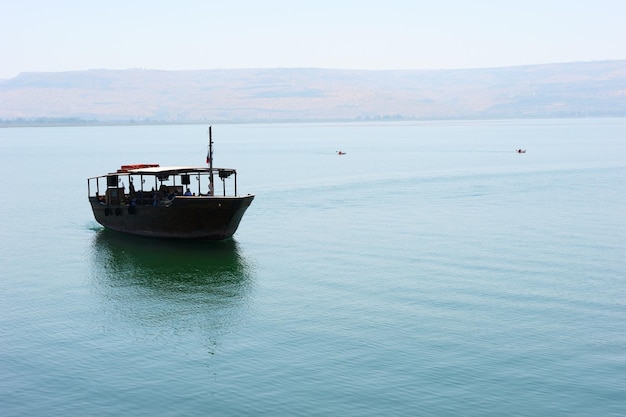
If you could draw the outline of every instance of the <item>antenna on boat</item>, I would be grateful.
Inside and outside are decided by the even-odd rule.
[[[209,185],[210,195],[214,195],[214,189],[213,166],[213,151],[212,130],[212,126],[209,126],[209,147],[207,157],[207,162],[209,165],[210,170],[209,179],[210,183]]]

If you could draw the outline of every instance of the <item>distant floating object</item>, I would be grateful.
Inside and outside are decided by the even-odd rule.
[[[519,153],[526,153],[526,150],[524,149],[516,149],[516,151],[514,152]]]
[[[336,154],[341,155],[346,155],[346,152],[344,152],[340,150],[336,152],[338,153]]]

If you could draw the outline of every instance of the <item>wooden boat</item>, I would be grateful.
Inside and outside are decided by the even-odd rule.
[[[211,128],[209,128],[209,150],[207,156],[208,167],[162,167],[157,164],[143,164],[123,165],[115,172],[95,177],[88,178],[88,196],[96,221],[106,228],[116,231],[151,237],[166,238],[200,238],[214,240],[221,240],[229,238],[235,233],[244,214],[254,198],[254,195],[238,196],[237,191],[237,173],[235,169],[213,167]],[[222,181],[221,190],[215,191],[215,176]]]

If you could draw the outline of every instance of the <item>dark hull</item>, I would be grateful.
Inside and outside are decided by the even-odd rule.
[[[238,227],[242,217],[254,198],[253,194],[246,196],[220,197],[177,197],[167,204],[130,206],[126,205],[106,205],[100,202],[94,197],[89,198],[95,218],[104,227],[116,231],[151,237],[166,238],[197,238],[215,240],[221,240],[229,238],[234,234]]]

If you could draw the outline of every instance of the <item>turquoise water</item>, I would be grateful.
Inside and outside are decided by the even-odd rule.
[[[214,125],[216,165],[237,168],[239,193],[256,195],[233,240],[219,243],[164,241],[130,237],[103,230],[94,220],[87,201],[86,177],[104,174],[123,164],[156,162],[165,165],[203,164],[206,154],[207,126],[151,126],[0,129],[3,197],[0,201],[0,305],[0,416],[238,416],[242,415],[447,416],[626,416],[626,152],[626,119],[545,120],[347,124]]]

